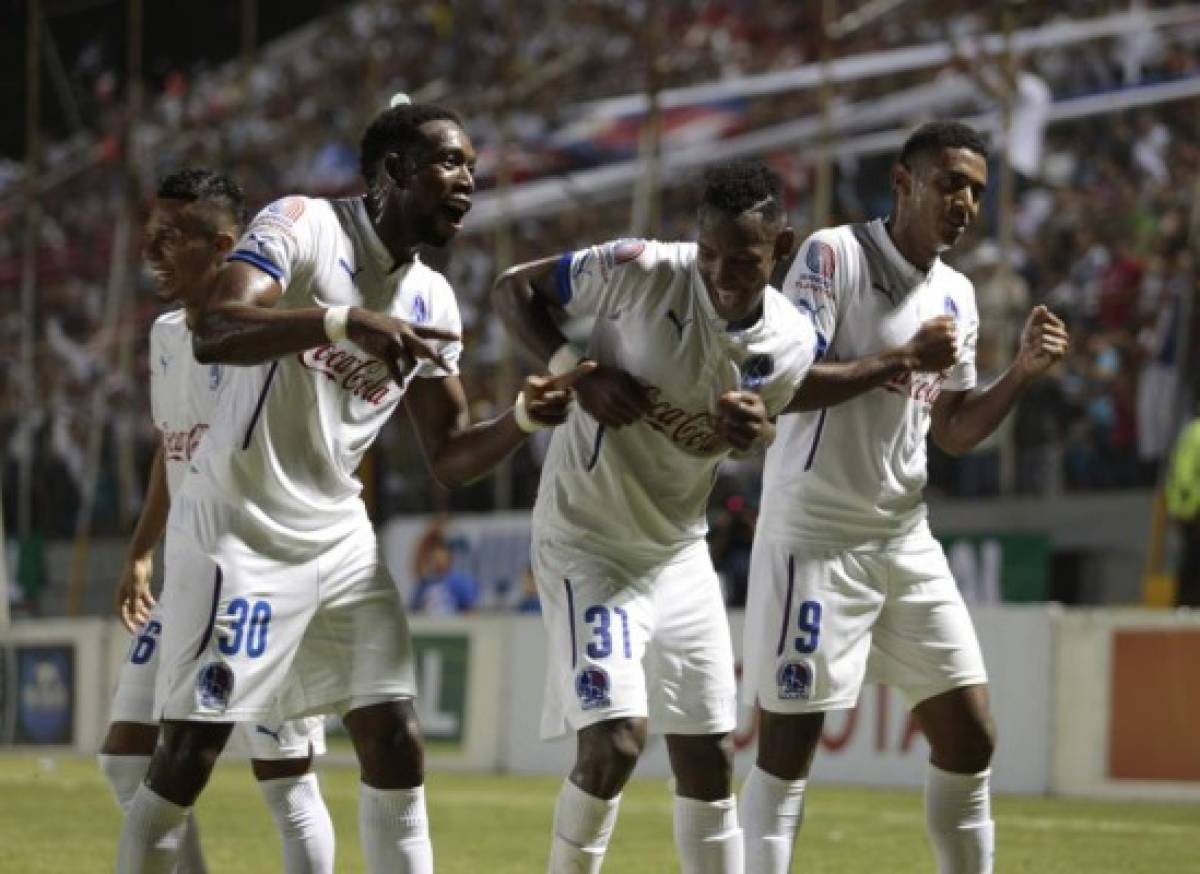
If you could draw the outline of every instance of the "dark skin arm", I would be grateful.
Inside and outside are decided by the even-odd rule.
[[[492,292],[493,305],[509,332],[534,359],[543,364],[567,341],[552,316],[552,310],[561,308],[553,275],[558,260],[557,256],[518,265],[506,271],[495,281]],[[631,424],[641,418],[649,408],[650,402],[645,387],[627,372],[618,368],[597,365],[592,372],[582,375],[575,385],[575,392],[582,408],[604,426],[616,428]]]
[[[233,261],[225,264],[216,274],[207,304],[194,326],[193,352],[198,362],[251,365],[301,352],[328,343],[324,325],[326,309],[316,306],[290,310],[275,308],[284,290],[273,277],[244,262]],[[416,325],[359,307],[351,307],[347,327],[348,337],[365,351],[385,362],[398,384],[418,359],[427,359],[445,367],[445,362],[429,340],[456,340],[458,335],[444,330]]]
[[[150,590],[154,550],[165,530],[170,501],[166,480],[163,452],[161,444],[154,455],[143,505],[129,547],[127,557],[115,595],[116,607],[123,625],[131,633],[135,633],[148,619],[155,602]]]
[[[962,455],[974,448],[997,428],[1028,384],[1065,356],[1069,345],[1069,336],[1063,322],[1044,306],[1038,306],[1031,311],[1023,329],[1018,354],[1001,378],[984,390],[943,392],[934,403],[931,413],[931,436],[942,450],[952,455]]]
[[[844,363],[818,363],[813,365],[785,411],[796,412],[828,408],[851,399],[908,372],[937,372],[952,366],[958,358],[954,319],[946,315],[925,321],[911,341],[898,348]]]
[[[411,382],[405,396],[405,402],[433,476],[443,487],[452,488],[467,484],[487,474],[523,442],[528,435],[518,425],[512,407],[492,420],[471,424],[466,395],[458,375],[438,378],[417,378]],[[555,425],[565,422],[571,397],[571,385],[595,367],[594,362],[582,362],[574,370],[556,377],[530,376],[524,382],[523,393],[530,416],[541,423]]]

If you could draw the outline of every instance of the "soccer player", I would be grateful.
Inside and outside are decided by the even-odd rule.
[[[786,223],[779,178],[760,163],[738,163],[711,169],[706,176],[696,243],[621,240],[519,265],[498,278],[492,299],[511,332],[553,373],[568,373],[586,356],[600,366],[577,382],[578,404],[551,440],[533,516],[533,566],[548,635],[548,670],[542,724],[544,738],[575,731],[578,756],[555,806],[550,872],[599,872],[616,817],[619,797],[645,744],[649,721],[665,735],[675,778],[675,839],[684,872],[736,872],[742,869],[742,840],[730,781],[736,700],[733,657],[721,590],[705,541],[706,506],[718,465],[730,451],[750,451],[770,440],[769,418],[787,405],[816,354],[811,322],[767,282],[771,267],[792,248],[794,233]],[[551,315],[555,310],[595,319],[586,349],[567,342]]]
[[[986,148],[976,132],[958,123],[932,122],[917,129],[904,145],[890,175],[895,204],[890,218],[818,231],[805,242],[788,273],[783,292],[813,318],[825,360],[812,368],[791,409],[806,411],[780,418],[778,438],[767,454],[761,510],[752,558],[745,631],[743,693],[750,704],[757,700],[761,717],[757,761],[742,789],[741,806],[750,874],[789,871],[794,835],[802,818],[804,789],[826,711],[853,707],[865,677],[898,687],[907,698],[932,750],[926,785],[927,825],[940,873],[991,872],[993,836],[988,783],[994,741],[983,661],[974,629],[944,556],[928,527],[921,493],[926,479],[925,435],[951,454],[964,454],[995,430],[1028,383],[1064,356],[1069,339],[1062,322],[1041,305],[1030,312],[1010,369],[987,389],[977,388],[974,358],[978,321],[971,282],[939,260],[976,217],[987,181]],[[918,339],[931,354],[913,354]]]
[[[565,419],[572,382],[586,367],[556,378],[529,377],[513,407],[492,421],[472,425],[458,370],[460,317],[450,285],[416,257],[419,245],[445,245],[454,237],[471,205],[475,151],[456,114],[436,106],[415,104],[385,110],[367,128],[360,151],[367,196],[334,200],[287,197],[260,211],[220,271],[194,332],[193,349],[199,362],[259,366],[221,400],[168,520],[166,562],[177,570],[166,606],[156,703],[165,726],[148,775],[129,808],[118,851],[119,874],[170,870],[173,838],[202,789],[234,723],[328,711],[341,713],[360,763],[359,829],[369,872],[431,872],[432,858],[423,791],[423,749],[415,710],[411,638],[397,591],[380,556],[353,471],[402,397],[406,402],[431,470],[449,487],[483,475],[520,444],[531,429]]]
[[[243,194],[235,182],[210,170],[190,169],[167,176],[160,185],[145,232],[145,259],[158,280],[157,294],[165,301],[184,305],[156,319],[150,334],[151,412],[162,439],[154,457],[147,492],[117,592],[117,608],[127,629],[138,635],[122,668],[112,707],[111,722],[99,756],[100,765],[122,809],[126,809],[144,778],[159,735],[153,704],[163,617],[150,592],[154,550],[164,532],[171,495],[177,493],[189,462],[209,426],[218,394],[239,376],[221,365],[199,365],[191,355],[191,329],[202,307],[206,284],[232,249],[241,232]],[[311,766],[312,755],[324,752],[323,720],[316,716],[277,724],[238,724],[239,743],[250,756],[253,772],[282,839],[285,872],[333,872],[334,830]],[[195,823],[189,815],[179,850],[179,871],[206,871]]]

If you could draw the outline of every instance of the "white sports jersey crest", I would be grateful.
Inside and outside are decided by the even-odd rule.
[[[397,387],[383,364],[348,340],[324,345],[263,365],[256,390],[223,397],[207,439],[194,465],[196,488],[210,497],[239,505],[267,532],[271,550],[288,555],[311,554],[339,538],[362,521],[361,485],[354,475],[362,456],[397,405],[413,376],[436,377],[445,375],[434,363],[423,362]],[[410,321],[461,333],[461,322],[453,291],[442,276],[416,260],[398,267],[372,227],[361,198],[330,200],[289,197],[268,206],[254,219],[230,258],[252,264],[275,278],[285,289],[278,307],[290,308],[354,304]],[[462,344],[442,343],[440,352],[455,371]]]
[[[915,335],[922,321],[949,314],[957,321],[959,363],[943,374],[918,374],[875,389],[833,408],[784,416],[779,420],[777,440],[767,454],[759,525],[783,536],[822,542],[894,538],[927,531],[922,493],[926,480],[925,440],[930,424],[930,407],[942,390],[968,390],[976,384],[974,360],[978,323],[973,287],[966,277],[937,260],[927,274],[917,270],[896,250],[882,220],[818,231],[804,243],[784,281],[784,295],[813,318],[824,358],[844,362],[900,346]]]
[[[209,427],[218,396],[236,376],[224,365],[202,365],[195,361],[192,351],[192,334],[186,323],[185,310],[179,309],[160,316],[152,326],[150,335],[151,411],[154,422],[161,435],[169,493],[174,496]]]
[[[815,336],[810,322],[771,287],[766,290],[762,317],[745,329],[730,329],[714,310],[697,269],[695,244],[624,240],[563,255],[555,275],[561,299],[569,314],[596,317],[588,351],[600,363],[625,369],[648,386],[654,406],[639,422],[623,428],[606,429],[575,405],[566,424],[556,429],[543,470],[534,521],[542,530],[561,534],[573,544],[590,544],[610,555],[658,558],[703,538],[706,530],[705,510],[716,468],[728,449],[713,430],[710,412],[722,392],[740,388],[758,391],[772,415],[787,405],[815,356]]]

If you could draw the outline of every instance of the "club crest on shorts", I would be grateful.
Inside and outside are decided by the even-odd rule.
[[[611,684],[609,676],[602,668],[595,666],[586,666],[580,670],[576,677],[575,684],[575,690],[583,709],[588,710],[610,706],[610,688]]]
[[[749,356],[740,365],[741,377],[741,389],[746,390],[753,390],[759,388],[767,381],[774,371],[775,362],[771,354],[754,354]]]
[[[788,661],[779,666],[776,676],[779,698],[785,700],[809,699],[812,689],[812,669],[807,663],[798,661]]]
[[[234,686],[234,675],[232,669],[223,662],[212,662],[205,665],[200,669],[197,679],[197,698],[199,705],[203,708],[222,711],[228,706]]]

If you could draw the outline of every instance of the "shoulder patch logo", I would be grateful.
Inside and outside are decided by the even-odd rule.
[[[951,316],[956,320],[958,319],[960,314],[958,305],[952,297],[947,294],[944,299],[944,314]]]
[[[813,241],[805,252],[805,265],[809,272],[827,281],[832,281],[835,270],[836,263],[833,249],[826,243],[819,241]]]
[[[771,354],[755,354],[747,357],[740,365],[741,383],[742,390],[753,390],[762,386],[774,372],[774,360]]]
[[[297,197],[289,197],[271,204],[267,209],[268,213],[279,217],[293,223],[299,219],[305,210],[304,199]]]
[[[222,372],[221,365],[217,364],[211,364],[209,371],[209,389],[213,391],[217,390],[221,382],[222,376]]]

